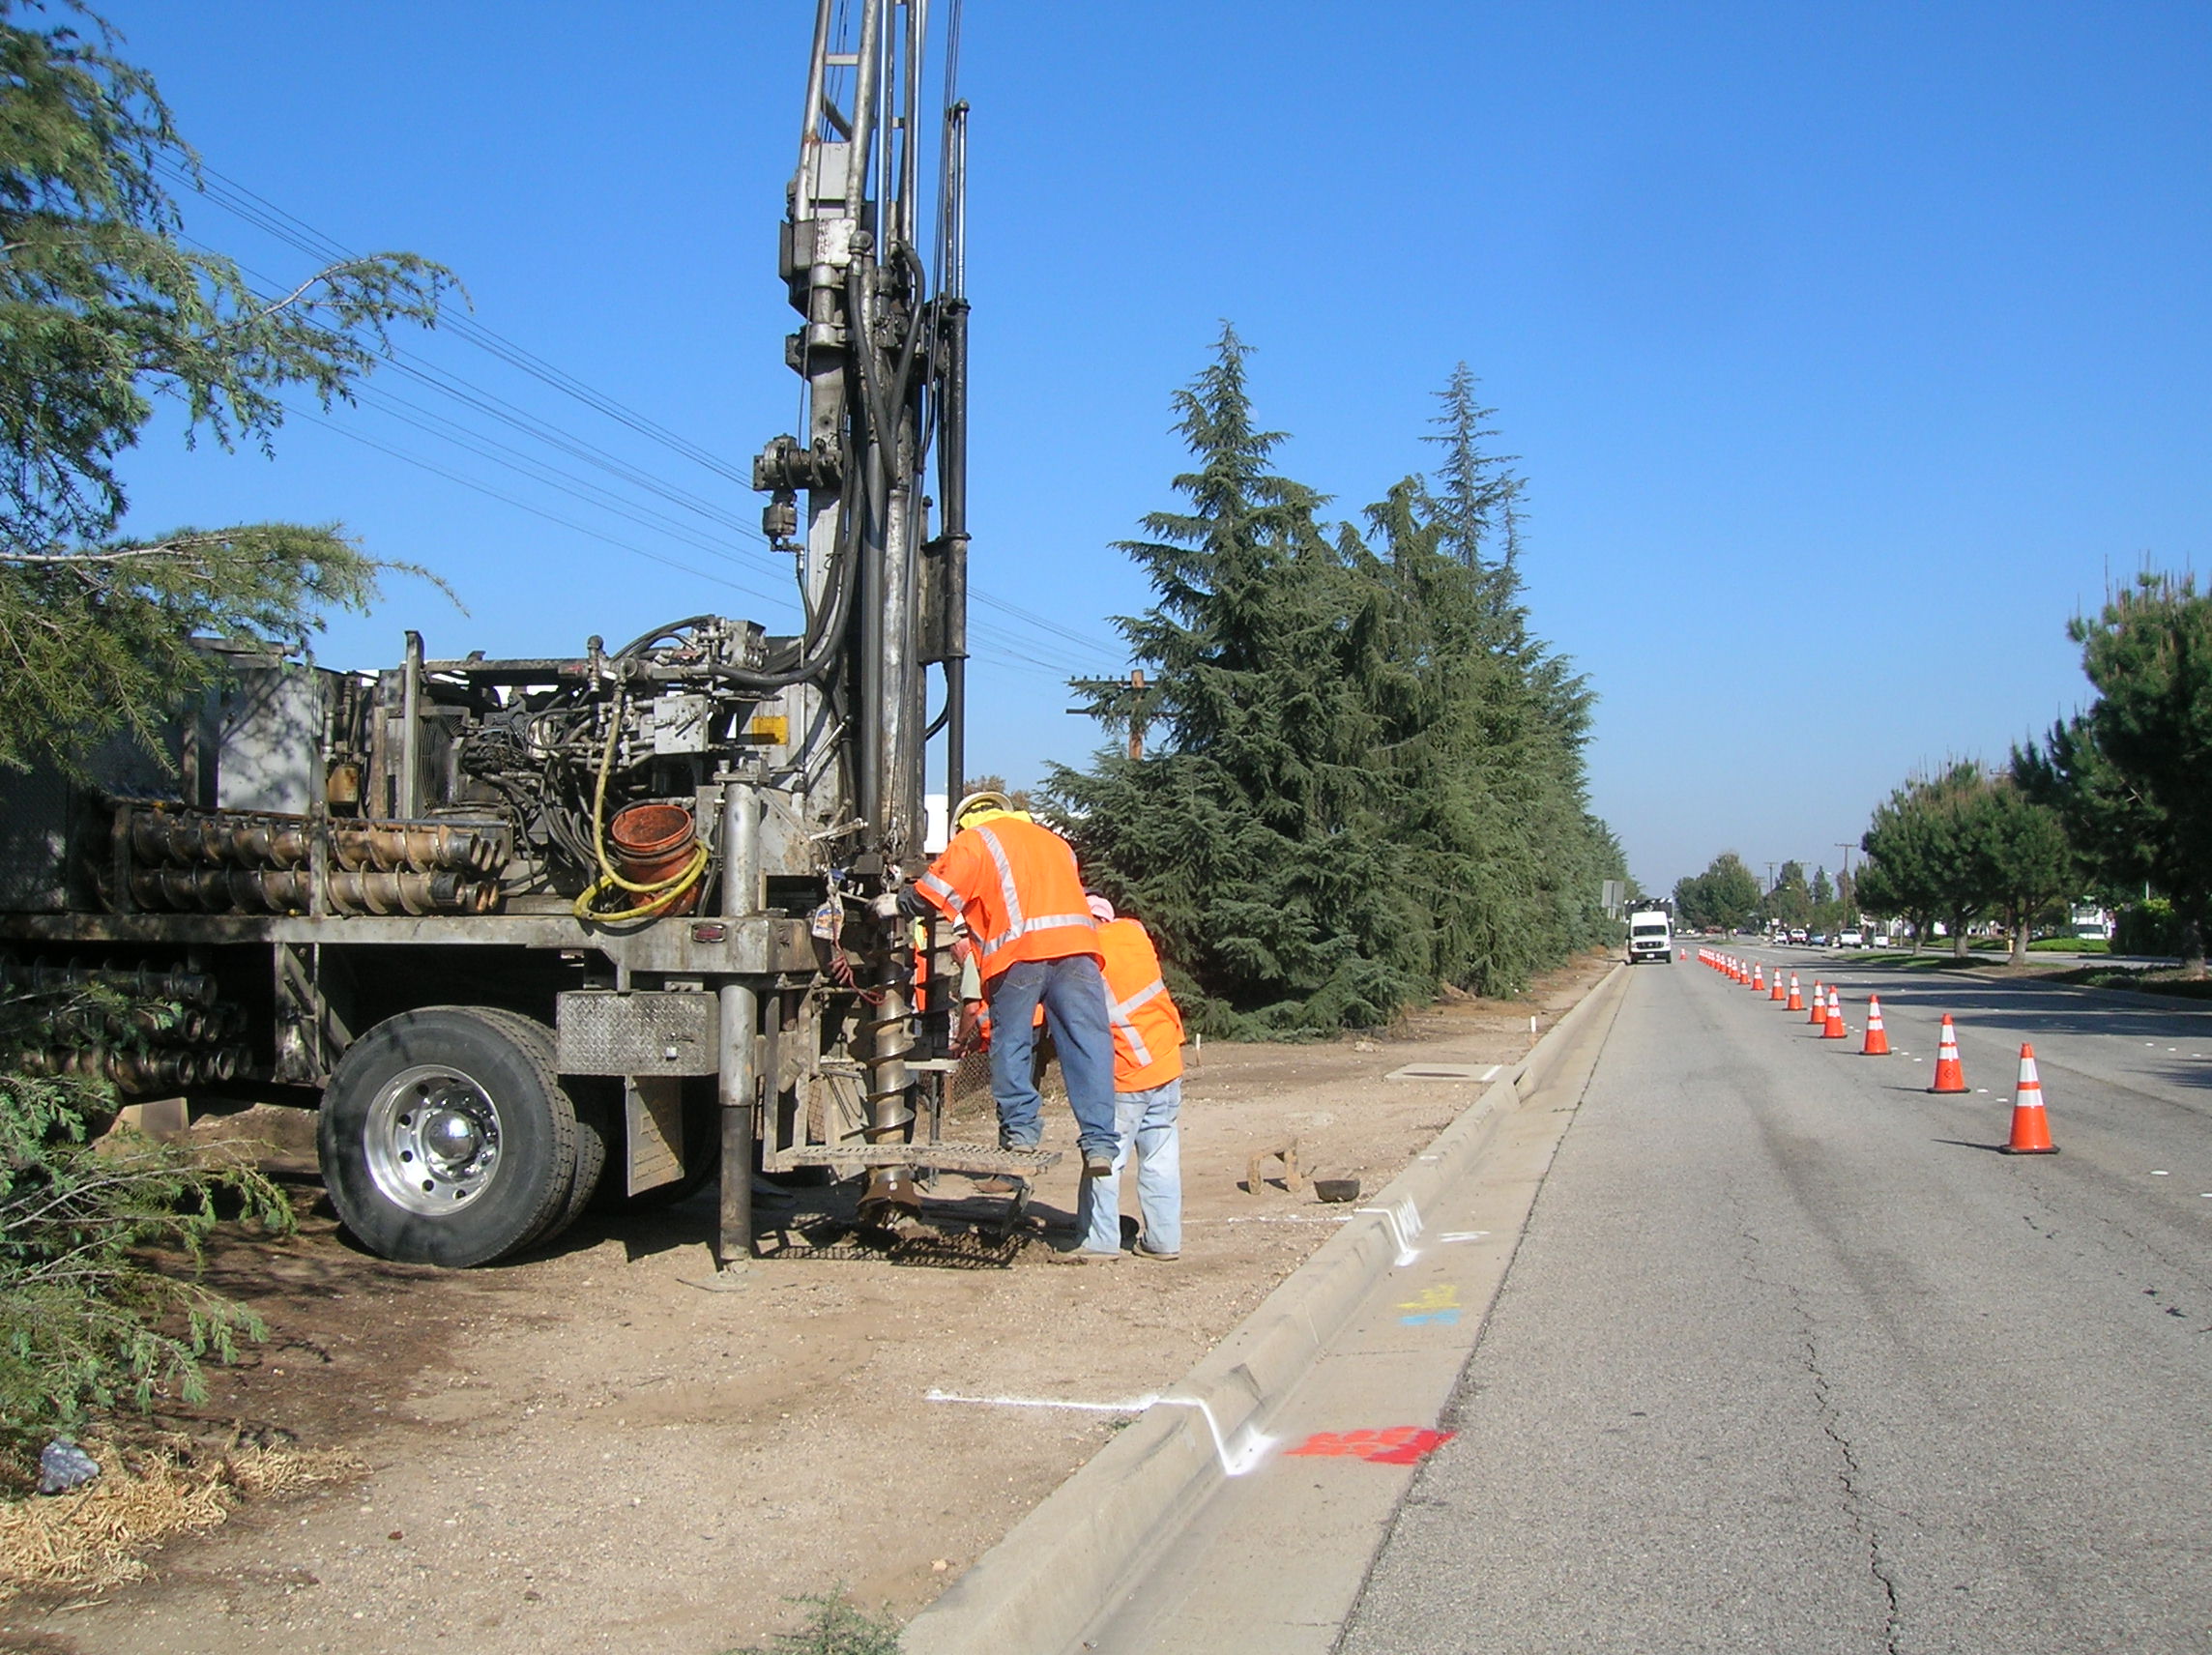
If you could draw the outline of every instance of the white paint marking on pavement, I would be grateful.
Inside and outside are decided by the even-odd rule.
[[[933,1387],[925,1393],[925,1402],[1140,1415],[1160,1405],[1197,1408],[1205,1418],[1225,1475],[1236,1478],[1252,1469],[1275,1439],[1247,1427],[1240,1430],[1234,1445],[1225,1441],[1209,1406],[1203,1400],[1152,1394],[1125,1401],[1106,1402],[1005,1396],[986,1397],[948,1393]]]
[[[933,1403],[1019,1408],[1029,1408],[1095,1412],[1141,1414],[1163,1400],[1156,1394],[1119,1402],[1091,1402],[1076,1400],[1031,1398],[1011,1396],[971,1396],[946,1392],[934,1387],[925,1393],[924,1400]]]
[[[2170,1176],[2168,1172],[2165,1170],[2153,1170],[2150,1176]]]
[[[1405,1267],[1417,1260],[1419,1254],[1411,1243],[1421,1233],[1421,1222],[1416,1208],[1411,1198],[1402,1198],[1390,1206],[1360,1207],[1354,1210],[1358,1213],[1382,1216],[1388,1224],[1398,1249],[1395,1267]]]
[[[1155,1400],[1162,1405],[1193,1408],[1199,1410],[1207,1421],[1224,1475],[1231,1478],[1239,1477],[1255,1467],[1275,1439],[1260,1433],[1249,1424],[1240,1429],[1234,1444],[1225,1442],[1210,1408],[1204,1399],[1189,1399],[1163,1396]]]
[[[1489,1236],[1493,1233],[1486,1231],[1443,1233],[1439,1239],[1445,1244],[1473,1241]]]
[[[1184,1218],[1184,1224],[1223,1223],[1228,1224],[1260,1223],[1301,1224],[1328,1224],[1348,1222],[1355,1213],[1352,1211],[1329,1214],[1283,1214],[1237,1215],[1219,1219],[1202,1218]]]

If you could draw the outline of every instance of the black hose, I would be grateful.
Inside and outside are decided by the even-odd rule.
[[[611,654],[610,659],[625,659],[639,653],[647,647],[717,618],[712,615],[697,615],[682,620],[671,622],[641,635]]]

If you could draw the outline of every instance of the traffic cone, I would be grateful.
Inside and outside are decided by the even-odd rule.
[[[1824,990],[1822,984],[1816,980],[1813,990],[1810,1014],[1808,1022],[1814,1025],[1822,1025],[1825,1021]]]
[[[1931,1093],[1965,1093],[1969,1089],[1965,1082],[1952,1016],[1947,1013],[1942,1016],[1937,1060],[1933,1085],[1928,1089]]]
[[[1779,967],[1770,980],[1769,998],[1772,1002],[1783,1002],[1787,997],[1783,973]]]
[[[1798,974],[1791,971],[1789,979],[1788,999],[1786,1004],[1786,1011],[1795,1012],[1803,1010],[1804,1006]]]
[[[1842,1015],[1839,992],[1832,986],[1828,989],[1824,1024],[1821,1037],[1827,1039],[1842,1039],[1847,1037],[1848,1031]]]
[[[1877,996],[1870,995],[1867,1022],[1861,1055],[1890,1055],[1890,1047],[1887,1040]]]
[[[2019,1073],[2009,1141],[2002,1150],[2009,1154],[2053,1154],[2058,1152],[2051,1139],[2032,1045],[2023,1043],[2021,1049]]]
[[[1762,963],[1754,963],[1751,983],[1754,992],[1763,994],[1765,990]]]

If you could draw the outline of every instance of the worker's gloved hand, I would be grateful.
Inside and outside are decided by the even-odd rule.
[[[896,888],[883,893],[869,900],[867,904],[867,912],[877,918],[888,921],[895,920],[900,915],[900,892]]]

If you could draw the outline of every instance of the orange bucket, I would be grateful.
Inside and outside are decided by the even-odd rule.
[[[608,837],[617,870],[632,884],[651,885],[673,879],[682,874],[692,859],[696,831],[691,812],[682,806],[661,802],[641,802],[619,811],[608,827]],[[662,915],[690,914],[696,903],[703,882],[695,882],[658,911]],[[640,905],[657,900],[652,896],[636,895],[635,902]]]

